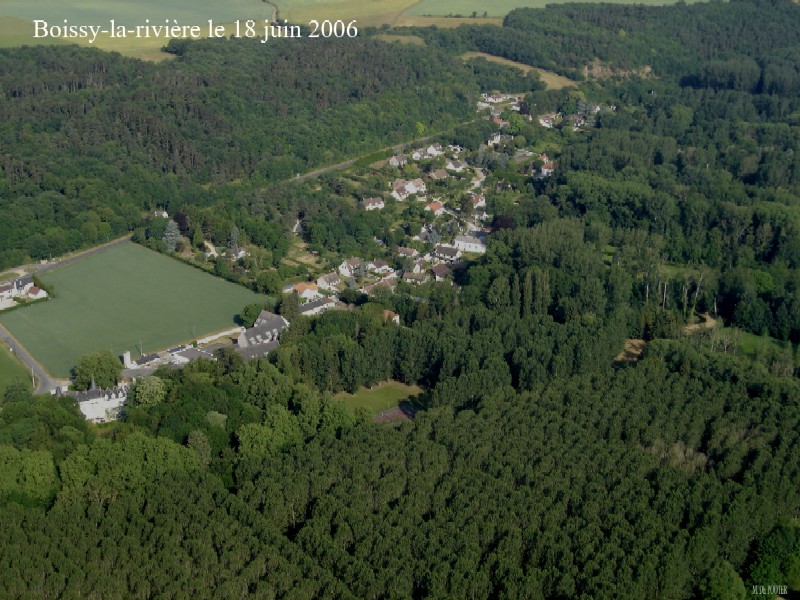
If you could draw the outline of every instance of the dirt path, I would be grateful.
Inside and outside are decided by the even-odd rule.
[[[704,313],[700,315],[703,319],[703,323],[695,323],[686,325],[683,330],[687,335],[691,335],[702,329],[709,329],[714,328],[717,324],[717,319],[713,318],[708,313]]]
[[[636,338],[626,340],[622,351],[615,357],[615,362],[634,362],[638,361],[646,346],[646,340]],[[707,312],[700,315],[703,319],[702,323],[686,324],[682,330],[685,335],[692,335],[702,329],[709,329],[714,328],[717,324],[718,320],[712,317]]]

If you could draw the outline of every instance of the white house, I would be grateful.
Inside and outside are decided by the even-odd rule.
[[[393,273],[394,271],[390,265],[386,261],[380,260],[375,260],[368,263],[367,266],[368,270],[383,275],[387,275]]]
[[[453,159],[448,161],[446,165],[446,169],[451,171],[458,172],[462,172],[467,166],[459,160]]]
[[[332,291],[336,289],[338,285],[342,283],[341,279],[337,273],[333,272],[334,273],[329,273],[318,278],[316,283],[319,289],[328,291]]]
[[[397,253],[399,256],[413,258],[419,255],[419,253],[416,249],[412,248],[404,247],[397,247]]]
[[[383,199],[375,197],[376,198],[366,198],[361,202],[364,209],[368,211],[375,210],[383,209],[385,206]]]
[[[391,195],[397,200],[405,200],[409,194],[413,193],[417,190],[411,191],[409,189],[407,181],[400,179],[396,179],[391,185],[392,190]]]
[[[548,162],[542,165],[540,170],[542,176],[549,176],[553,175],[555,167],[554,163]]]
[[[97,423],[102,423],[117,419],[127,399],[128,393],[128,386],[121,386],[111,389],[93,389],[81,392],[72,392],[68,394],[72,396],[76,399],[79,408],[85,419]]]
[[[480,253],[486,253],[486,246],[483,241],[476,237],[468,235],[455,236],[454,245],[458,250],[465,252]]]
[[[28,289],[27,296],[33,300],[37,300],[45,298],[48,296],[47,292],[43,290],[36,286],[32,286]]]
[[[293,286],[293,291],[302,299],[306,301],[312,301],[318,299],[320,296],[316,283],[298,283]]]
[[[427,155],[431,157],[435,157],[444,154],[441,144],[435,143],[426,148]]]
[[[462,254],[458,248],[452,246],[442,245],[437,245],[434,251],[434,256],[438,258],[447,262],[451,262],[456,260],[460,258]]]
[[[363,261],[359,258],[352,258],[342,262],[338,268],[340,275],[350,278],[355,277],[358,270],[360,270],[363,265]]]
[[[304,304],[300,309],[300,313],[305,316],[313,316],[334,308],[336,305],[336,301],[331,298],[320,298],[320,299]]]
[[[289,323],[283,316],[277,315],[266,310],[262,310],[252,327],[241,332],[237,339],[238,348],[245,348],[269,343],[278,341],[282,332],[289,327]]]
[[[486,206],[486,202],[485,197],[481,194],[477,194],[472,197],[472,201],[473,211],[479,208],[483,208]]]
[[[404,154],[399,154],[391,157],[388,162],[391,166],[398,168],[404,166],[408,161],[408,157]]]
[[[406,184],[406,188],[410,194],[415,194],[424,193],[426,190],[426,185],[424,181],[420,178],[416,178]]]

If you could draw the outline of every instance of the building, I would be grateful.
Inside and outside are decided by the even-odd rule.
[[[316,315],[336,307],[336,301],[331,298],[321,298],[307,303],[301,306],[300,311],[301,315],[308,316]]]
[[[309,301],[318,299],[320,296],[316,283],[299,283],[292,286],[292,291],[298,295],[302,300]]]
[[[435,247],[434,256],[438,258],[447,262],[452,262],[459,259],[462,254],[460,250],[452,246],[442,245],[441,244]]]
[[[404,273],[402,277],[403,282],[411,284],[418,284],[425,283],[428,279],[427,275],[423,273],[418,274],[412,273]]]
[[[273,341],[247,347],[237,347],[236,352],[246,361],[256,358],[262,358],[267,356],[269,352],[279,348],[279,341]]]
[[[375,260],[368,263],[367,267],[370,271],[378,273],[382,275],[387,275],[393,273],[394,269],[385,261],[381,260]]]
[[[109,389],[92,389],[80,392],[67,392],[68,395],[76,399],[79,408],[85,419],[97,423],[104,423],[118,418],[127,399],[129,389],[126,385]]]
[[[476,237],[468,235],[455,236],[454,245],[458,249],[464,252],[479,253],[486,253],[486,246],[483,241]]]
[[[384,321],[392,322],[398,325],[400,324],[400,318],[398,314],[392,311],[388,310],[383,310],[383,317]]]
[[[416,249],[405,247],[398,247],[396,252],[399,256],[411,258],[418,257],[419,253]]]
[[[474,210],[480,208],[486,207],[486,202],[485,197],[481,194],[477,194],[472,197],[472,206]]]
[[[553,175],[555,167],[554,163],[550,162],[545,162],[541,167],[540,171],[542,176],[549,176]]]
[[[446,171],[442,169],[439,169],[434,171],[429,174],[430,179],[434,181],[439,181],[447,179],[449,176]]]
[[[237,339],[237,344],[239,348],[246,348],[250,347],[278,341],[283,331],[289,327],[289,323],[283,316],[277,315],[266,310],[262,310],[252,327],[241,332]]]
[[[442,203],[438,201],[433,201],[425,206],[425,210],[432,212],[436,216],[440,216],[445,212],[444,207]]]
[[[34,287],[33,278],[31,275],[24,275],[6,283],[0,284],[0,299],[9,299],[24,295],[29,295],[30,290]],[[46,297],[46,292],[44,292],[44,297]]]
[[[383,209],[385,206],[383,199],[375,197],[377,198],[367,198],[361,201],[362,207],[367,211]]]
[[[388,162],[390,166],[398,168],[406,165],[408,161],[408,157],[404,154],[399,154],[391,157]]]
[[[459,160],[455,159],[448,161],[445,167],[448,170],[456,172],[461,172],[467,167],[464,163]]]
[[[397,200],[405,200],[412,192],[409,190],[407,181],[400,179],[396,179],[391,185],[392,190],[391,195]]]
[[[451,269],[445,264],[441,263],[433,266],[430,270],[431,275],[433,276],[434,280],[438,282],[446,280],[451,273]]]
[[[327,274],[322,276],[317,279],[316,283],[319,289],[327,291],[332,291],[336,290],[338,286],[342,283],[342,281],[338,274],[334,272]]]
[[[431,145],[425,149],[426,152],[429,157],[435,157],[440,156],[445,153],[440,143],[436,143]]]
[[[357,276],[357,273],[361,274],[364,267],[363,261],[359,258],[352,258],[342,262],[338,268],[339,274],[345,277],[352,278]]]

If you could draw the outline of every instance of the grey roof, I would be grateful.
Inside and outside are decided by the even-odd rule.
[[[334,300],[330,298],[320,298],[320,299],[303,304],[300,309],[301,314],[305,314],[311,312],[320,307],[327,305],[331,305],[336,304]]]
[[[269,352],[278,348],[280,342],[274,341],[268,343],[247,347],[237,347],[236,351],[243,359],[248,360],[255,358],[260,358],[266,356]]]
[[[268,329],[276,329],[279,331],[288,328],[289,324],[287,320],[282,316],[278,315],[266,310],[262,310],[254,324],[254,328],[264,326]]]
[[[442,255],[449,257],[456,257],[459,252],[460,252],[457,248],[448,246],[438,245],[435,250],[436,253]]]
[[[65,394],[73,397],[79,402],[83,402],[93,400],[106,398],[110,399],[121,398],[127,398],[128,388],[124,386],[121,386],[110,389],[92,389],[84,391],[69,391]]]
[[[215,360],[214,354],[208,351],[209,350],[194,348],[190,348],[177,353],[181,356],[191,361],[192,360],[202,359]]]
[[[159,358],[159,355],[156,353],[150,353],[152,354],[147,354],[140,357],[134,361],[134,363],[141,366],[149,363]]]

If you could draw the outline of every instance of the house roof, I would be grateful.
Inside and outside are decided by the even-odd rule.
[[[246,360],[250,360],[254,358],[260,358],[266,356],[271,351],[276,349],[280,346],[278,341],[273,341],[262,344],[246,347],[237,347],[236,350],[241,357]]]
[[[440,180],[445,179],[449,176],[448,175],[446,171],[442,169],[437,169],[439,170],[434,171],[429,174],[429,177],[434,180]]]
[[[367,198],[362,200],[362,205],[366,207],[377,206],[383,206],[384,202],[382,198]]]
[[[438,264],[431,267],[431,271],[435,276],[440,277],[445,277],[451,274],[451,269],[447,266],[443,264]]]
[[[470,244],[483,244],[482,240],[474,236],[468,235],[460,235],[455,237],[455,241],[458,242]]]
[[[336,303],[334,299],[328,298],[323,298],[306,303],[300,307],[300,314],[305,314],[313,311],[321,307],[328,305],[335,305]]]
[[[266,326],[267,329],[276,329],[280,331],[289,327],[289,322],[282,316],[263,309],[254,323],[254,327],[259,326]]]
[[[336,273],[327,273],[329,274],[322,275],[319,279],[329,284],[333,284],[341,282],[340,276]]]
[[[401,255],[406,256],[412,257],[418,254],[418,251],[412,248],[402,247],[398,247],[397,249],[397,253]]]
[[[436,253],[444,256],[451,257],[455,258],[460,252],[457,248],[449,246],[439,245],[434,249]]]
[[[318,287],[316,283],[298,283],[293,286],[293,288],[296,292],[301,294],[308,290],[317,291]]]
[[[380,268],[387,267],[389,266],[387,262],[379,259],[379,260],[370,261],[374,268]]]
[[[31,295],[36,295],[41,291],[39,287],[35,286],[33,286],[28,290],[28,294]]]
[[[438,201],[434,201],[426,205],[426,209],[432,211],[432,212],[436,212],[442,209],[443,207],[442,203]]]

